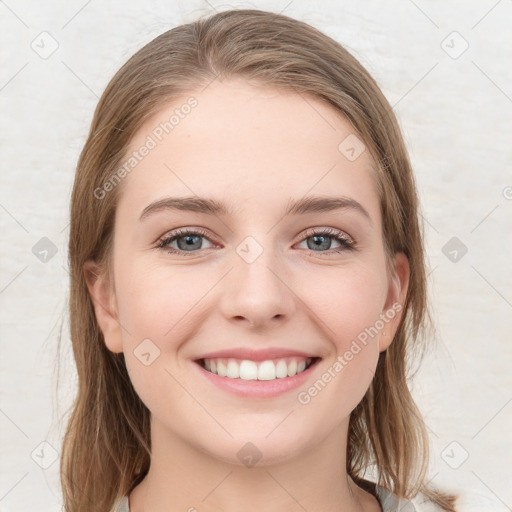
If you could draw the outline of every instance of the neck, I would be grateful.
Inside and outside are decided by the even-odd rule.
[[[151,466],[145,478],[130,494],[130,512],[217,512],[221,510],[228,512],[258,512],[262,510],[269,512],[305,512],[340,512],[376,512],[381,510],[376,499],[358,487],[346,473],[346,452],[347,424],[333,432],[321,443],[293,458],[274,464],[249,467],[220,460],[200,451],[167,431],[162,425],[152,421],[151,435],[152,441],[152,453]]]

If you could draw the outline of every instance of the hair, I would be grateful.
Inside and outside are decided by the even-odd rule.
[[[109,273],[115,213],[121,187],[115,187],[100,200],[94,193],[112,177],[123,161],[130,141],[144,122],[171,101],[207,85],[216,79],[242,78],[263,85],[301,94],[308,94],[328,103],[350,122],[373,158],[380,199],[384,242],[388,258],[400,251],[407,255],[410,271],[409,285],[398,328],[390,347],[380,354],[373,380],[363,399],[350,415],[346,468],[349,475],[357,482],[362,482],[367,468],[374,467],[378,484],[405,498],[411,498],[421,492],[446,511],[454,511],[455,498],[427,486],[429,439],[424,422],[409,390],[410,362],[422,355],[431,322],[428,308],[422,227],[419,221],[419,205],[413,173],[405,145],[392,108],[367,70],[340,44],[308,24],[283,15],[257,10],[242,9],[224,11],[172,29],[155,38],[131,57],[112,78],[96,107],[89,134],[78,161],[70,208],[71,217],[69,247],[70,287],[69,307],[71,339],[78,377],[78,387],[63,442],[60,470],[65,510],[69,512],[109,511],[118,499],[132,490],[146,475],[151,461],[150,412],[134,390],[125,365],[124,354],[108,351],[97,321],[84,274],[85,261],[94,260]]]

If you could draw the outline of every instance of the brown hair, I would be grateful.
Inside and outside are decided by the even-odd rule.
[[[338,43],[307,24],[282,15],[256,10],[229,10],[170,30],[157,37],[131,57],[110,81],[97,106],[87,140],[79,159],[72,196],[69,250],[70,274],[70,332],[78,376],[78,389],[64,439],[61,460],[61,478],[65,510],[71,512],[111,509],[116,500],[130,491],[142,480],[150,465],[150,413],[133,389],[122,355],[110,352],[105,346],[85,281],[84,264],[90,259],[108,267],[119,186],[99,200],[95,193],[111,178],[122,161],[131,139],[144,122],[165,104],[216,79],[239,77],[322,99],[347,118],[374,158],[381,203],[384,242],[389,256],[401,251],[407,256],[410,270],[409,286],[399,327],[389,348],[380,354],[374,378],[364,398],[351,414],[348,439],[347,472],[356,482],[361,480],[369,466],[376,467],[378,483],[402,497],[412,497],[421,491],[447,511],[454,511],[453,498],[427,488],[424,483],[428,465],[428,437],[423,420],[414,402],[407,384],[410,356],[418,354],[429,323],[423,241],[419,222],[418,201],[411,165],[394,113],[374,80],[358,61]]]

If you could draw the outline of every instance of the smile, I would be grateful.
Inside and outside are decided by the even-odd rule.
[[[199,363],[204,369],[213,374],[230,379],[269,381],[277,379],[282,379],[294,376],[300,374],[309,368],[318,358],[290,357],[270,360],[256,361],[245,359],[241,360],[232,358],[212,358],[199,360]]]
[[[193,365],[201,379],[205,379],[206,383],[220,390],[240,398],[261,399],[268,399],[286,395],[301,386],[311,379],[322,358],[313,352],[305,352],[285,347],[272,347],[253,349],[246,347],[233,347],[202,354],[192,360]]]

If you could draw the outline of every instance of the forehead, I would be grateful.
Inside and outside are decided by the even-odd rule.
[[[262,86],[254,86],[241,79],[227,82],[214,82],[205,89],[190,92],[164,106],[140,128],[133,138],[127,153],[127,157],[147,146],[143,157],[138,159],[122,184],[123,189],[120,202],[143,208],[147,203],[166,195],[195,195],[213,197],[228,203],[240,211],[252,205],[301,197],[310,193],[317,195],[339,193],[365,203],[368,209],[378,210],[373,161],[351,125],[335,108],[316,97]]]

